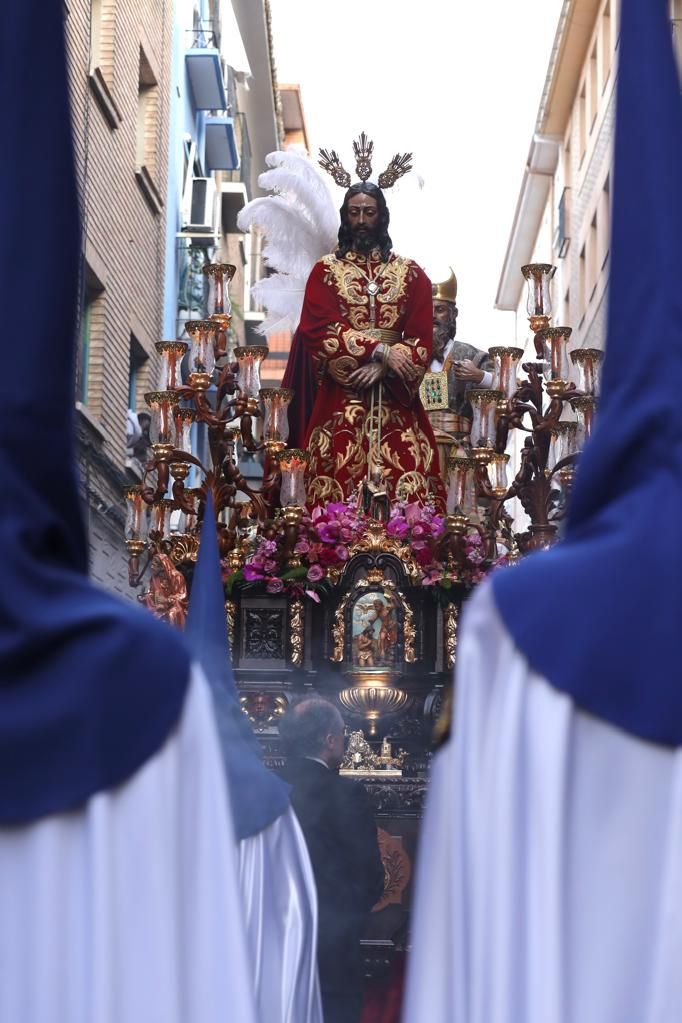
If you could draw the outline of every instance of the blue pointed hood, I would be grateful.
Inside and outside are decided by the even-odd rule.
[[[193,579],[185,634],[195,659],[204,670],[211,688],[230,795],[236,835],[240,840],[251,836],[264,829],[286,811],[289,805],[289,787],[264,766],[260,758],[258,743],[239,705],[230,659],[224,595],[212,498],[210,490],[204,512],[199,554]]]
[[[0,381],[0,480],[0,565],[0,824],[20,823],[74,807],[95,793],[123,782],[159,749],[179,719],[188,682],[189,662],[181,637],[135,606],[118,601],[87,582],[87,549],[75,471],[73,362],[80,244],[64,42],[62,0],[43,0],[37,29],[35,4],[15,2],[5,6],[0,41],[0,119],[13,151],[0,161],[0,277],[13,314],[6,325]],[[38,256],[22,253],[27,210],[37,231]]]
[[[615,145],[608,329],[602,393],[596,429],[581,458],[564,541],[493,579],[495,596],[505,624],[532,667],[584,709],[641,738],[669,746],[682,745],[682,696],[679,643],[682,627],[682,535],[678,521],[682,504],[682,193],[682,105],[666,0],[622,0]]]

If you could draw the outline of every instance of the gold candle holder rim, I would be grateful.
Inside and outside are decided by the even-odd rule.
[[[483,388],[469,388],[466,392],[466,396],[469,401],[477,404],[486,401],[490,403],[496,403],[504,396],[502,391]]]
[[[163,341],[156,342],[154,346],[156,350],[160,355],[167,354],[183,354],[188,350],[189,346],[187,342],[180,340],[161,340]]]
[[[197,320],[188,320],[185,324],[185,329],[190,336],[192,336],[196,333],[207,332],[215,332],[218,327],[218,323],[216,320],[208,319],[199,319]]]
[[[269,349],[267,345],[247,345],[235,347],[234,354],[237,359],[250,355],[257,357],[266,358],[269,353]]]
[[[241,435],[241,426],[226,426],[224,432],[224,437],[228,439],[238,439]]]
[[[221,275],[226,276],[229,281],[231,281],[235,275],[237,269],[236,265],[228,263],[210,263],[204,265],[202,268],[202,273],[206,276],[216,276]]]
[[[273,388],[261,388],[260,393],[261,397],[271,399],[276,397],[280,397],[289,401],[293,399],[294,394],[294,390],[290,388],[278,387]]]
[[[565,337],[567,341],[570,339],[573,329],[572,327],[558,326],[547,326],[539,329],[536,333],[536,337],[549,340],[561,337]]]
[[[177,407],[174,411],[174,416],[192,422],[196,419],[197,412],[194,409],[186,407]]]
[[[551,428],[551,433],[564,434],[569,434],[577,431],[578,423],[574,421],[560,420],[555,423]]]
[[[176,391],[166,390],[152,391],[144,393],[145,401],[149,407],[153,407],[153,403],[159,403],[167,400],[172,405],[177,405],[180,399],[178,394]]]
[[[524,278],[528,280],[536,274],[549,276],[551,279],[556,271],[557,267],[550,263],[533,263],[529,264],[526,264],[521,267],[521,272]]]
[[[310,456],[308,451],[300,448],[287,448],[280,452],[277,457],[280,462],[286,458],[303,460],[308,464]]]
[[[488,464],[508,464],[510,459],[510,455],[506,453],[500,453],[491,451],[488,457]]]
[[[601,349],[591,348],[580,348],[574,350],[569,353],[573,363],[586,361],[591,358],[596,363],[603,361],[604,353]]]
[[[157,500],[153,502],[152,506],[153,508],[160,507],[158,508],[174,509],[178,507],[176,503],[173,499],[164,497]]]
[[[467,456],[453,455],[448,456],[448,468],[460,468],[471,469],[476,468],[477,464],[475,458]]]
[[[577,395],[569,399],[573,408],[584,409],[596,407],[597,399],[594,395]]]
[[[513,346],[493,346],[488,349],[489,354],[493,356],[493,357],[498,356],[510,355],[519,359],[523,357],[524,353],[524,349]]]
[[[140,484],[130,484],[122,487],[122,493],[125,500],[132,500],[133,498],[141,496],[142,488]]]

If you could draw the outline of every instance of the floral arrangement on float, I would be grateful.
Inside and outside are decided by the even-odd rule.
[[[447,591],[457,584],[471,588],[483,578],[492,565],[485,559],[485,544],[478,532],[466,532],[457,537],[458,547],[456,558],[451,550],[453,535],[444,516],[437,513],[433,506],[412,501],[401,501],[393,504],[386,522],[379,521],[363,511],[355,496],[343,502],[331,502],[325,506],[303,511],[296,523],[295,543],[289,544],[286,529],[275,523],[248,543],[248,550],[242,549],[243,564],[237,567],[233,556],[223,560],[223,575],[227,597],[231,596],[235,587],[259,587],[271,594],[283,593],[292,598],[308,597],[319,604],[321,593],[337,582],[351,557],[366,547],[367,538],[384,536],[384,544],[407,565],[413,584],[432,587],[442,599],[447,600]],[[492,567],[506,563],[509,557],[505,554],[494,560]]]

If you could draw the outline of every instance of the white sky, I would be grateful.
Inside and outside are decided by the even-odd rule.
[[[412,175],[387,194],[391,215],[391,234],[395,250],[420,262],[434,279],[445,277],[451,263],[458,277],[458,337],[482,348],[514,341],[514,314],[493,310],[494,299],[561,6],[559,0],[271,0],[275,57],[281,83],[300,83],[311,145],[337,149],[346,168],[354,175],[351,140],[364,129],[375,142],[374,179],[397,151],[413,151],[415,171],[426,181],[422,192]],[[342,191],[333,186],[340,205]]]

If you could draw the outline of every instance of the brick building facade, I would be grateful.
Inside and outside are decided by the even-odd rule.
[[[171,0],[95,0],[79,3],[69,0],[66,17],[78,182],[81,198],[83,234],[80,340],[76,399],[82,483],[87,510],[93,579],[130,598],[123,533],[124,513],[123,486],[140,478],[140,464],[126,455],[127,409],[144,409],[144,392],[157,386],[158,365],[153,343],[160,339],[164,270],[165,205],[168,141],[168,108],[172,6]]]

